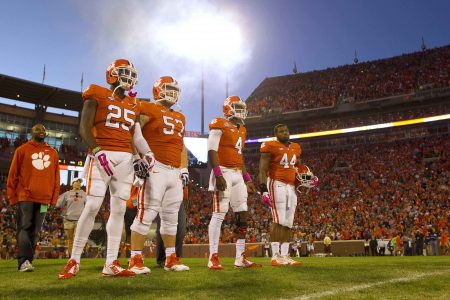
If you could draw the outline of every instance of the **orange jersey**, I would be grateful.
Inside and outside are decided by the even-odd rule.
[[[244,146],[246,137],[246,128],[241,123],[238,127],[229,121],[225,119],[221,118],[213,119],[209,125],[210,130],[214,129],[218,129],[222,131],[222,136],[221,134],[218,150],[218,155],[219,165],[224,167],[231,168],[237,168],[242,169],[243,165],[242,152],[244,150]]]
[[[141,102],[141,114],[149,117],[149,122],[143,127],[142,132],[144,137],[155,156],[155,159],[160,162],[167,165],[178,168],[181,166],[181,154],[183,146],[183,139],[185,132],[185,116],[181,113],[165,107],[159,104],[148,102]]]
[[[118,97],[112,94],[112,90],[92,84],[83,92],[82,97],[84,101],[89,99],[97,102],[97,106],[94,123],[93,132],[97,144],[104,150],[127,152],[132,153],[131,144],[132,135],[130,131],[131,127],[135,124],[136,118],[140,113],[140,103],[134,99],[127,96],[122,100]]]
[[[290,142],[287,146],[283,144],[278,141],[269,141],[261,144],[260,153],[271,153],[271,159],[269,169],[269,178],[280,181],[285,183],[295,185],[296,173],[295,166],[302,152],[299,144]]]

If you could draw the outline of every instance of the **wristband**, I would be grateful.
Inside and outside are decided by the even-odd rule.
[[[141,159],[140,155],[137,153],[135,154],[133,154],[133,161],[135,161]]]
[[[252,179],[248,172],[247,172],[242,175],[242,176],[244,180],[245,183],[253,181],[252,180]]]
[[[101,147],[99,146],[96,147],[92,149],[92,154],[94,155],[100,151],[101,151]]]
[[[260,192],[263,193],[268,192],[267,185],[263,183],[261,183],[260,186]]]
[[[222,172],[220,168],[220,166],[215,166],[217,167],[213,167],[212,170],[214,174],[215,177],[223,176]]]

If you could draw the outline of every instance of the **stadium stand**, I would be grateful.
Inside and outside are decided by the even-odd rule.
[[[326,107],[330,107],[338,103],[357,103],[391,96],[409,94],[417,90],[422,90],[431,88],[448,87],[450,72],[450,46],[442,47],[380,60],[366,62],[318,71],[268,78],[264,79],[246,101],[250,115],[261,115]]]

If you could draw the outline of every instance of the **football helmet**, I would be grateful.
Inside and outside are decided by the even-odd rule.
[[[304,187],[308,188],[317,187],[318,183],[318,177],[314,175],[311,171],[308,166],[302,164],[295,167],[296,169],[296,183],[297,189],[300,187]]]
[[[156,101],[160,101],[164,100],[168,102],[173,105],[177,103],[179,98],[180,92],[181,91],[177,81],[170,76],[162,76],[154,83],[153,88],[153,96]]]
[[[226,99],[225,100],[223,106],[223,112],[227,119],[233,118],[233,117],[241,120],[245,120],[247,116],[248,113],[246,107],[246,103],[243,101],[237,96],[231,96]]]
[[[106,80],[109,85],[114,84],[118,82],[120,87],[127,91],[132,89],[136,85],[138,81],[138,76],[137,71],[132,63],[125,59],[120,59],[113,61],[106,71]]]

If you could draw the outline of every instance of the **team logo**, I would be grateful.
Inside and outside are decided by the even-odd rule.
[[[40,152],[38,153],[34,153],[31,155],[32,161],[32,165],[38,170],[43,170],[51,165],[51,162],[49,161],[50,157],[50,155],[44,153],[44,152]]]

